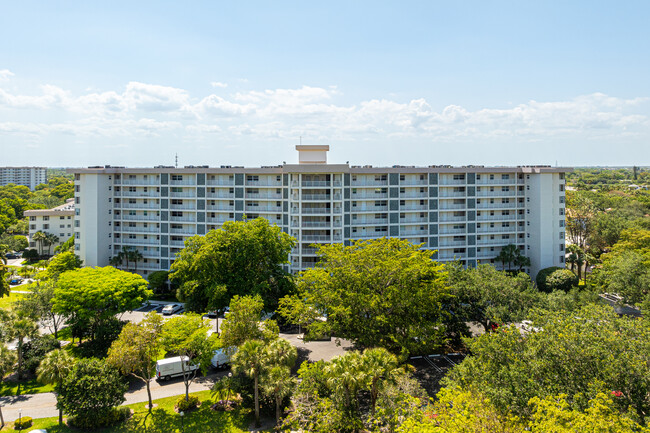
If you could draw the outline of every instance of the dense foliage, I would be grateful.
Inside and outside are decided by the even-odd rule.
[[[278,299],[293,291],[292,279],[282,266],[288,262],[288,257],[295,241],[278,227],[270,224],[266,219],[258,218],[248,221],[224,223],[221,229],[211,231],[204,236],[195,236],[186,240],[185,247],[178,255],[171,268],[170,279],[179,286],[179,298],[185,302],[188,309],[195,312],[205,312],[211,310],[220,310],[227,306],[234,295],[261,295],[266,308],[271,311],[277,307]]]
[[[446,275],[443,271],[443,266],[431,259],[433,251],[420,249],[407,241],[394,238],[384,238],[373,241],[359,241],[350,246],[340,244],[322,245],[317,252],[321,259],[317,266],[304,272],[298,284],[306,304],[326,317],[326,321],[317,320],[308,325],[315,335],[329,334],[350,339],[362,347],[383,347],[394,353],[430,353],[444,344],[446,331],[444,323],[447,313],[442,305],[449,299],[449,290],[445,285]]]

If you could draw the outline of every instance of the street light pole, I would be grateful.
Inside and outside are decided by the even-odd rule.
[[[22,429],[22,409],[19,409],[19,424],[21,427]]]
[[[179,412],[181,418],[182,430],[183,433],[184,431],[184,412],[182,411]]]

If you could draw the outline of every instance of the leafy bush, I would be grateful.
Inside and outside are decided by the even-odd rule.
[[[536,282],[538,289],[543,292],[550,293],[555,290],[562,290],[566,292],[570,291],[574,287],[578,285],[578,279],[576,275],[568,269],[557,267],[549,267],[539,271],[536,277]]]
[[[117,408],[113,408],[109,411],[100,414],[87,416],[74,416],[69,418],[68,422],[71,426],[82,429],[96,429],[96,428],[112,426],[122,422],[129,418],[131,411],[128,407],[119,407]]]
[[[32,426],[32,418],[27,416],[23,416],[20,420],[16,420],[14,423],[14,429],[16,430],[20,430],[25,429]]]
[[[107,365],[104,361],[97,359],[80,359],[64,380],[62,385],[65,392],[57,394],[57,407],[72,416],[76,417],[78,425],[97,422],[99,424],[113,420],[111,413],[114,409],[125,401],[124,394],[127,390],[127,386],[119,375],[118,371]]]
[[[198,407],[200,402],[198,396],[190,395],[188,400],[186,400],[185,395],[181,395],[177,401],[176,405],[177,411],[187,411]]]
[[[105,324],[97,329],[93,339],[85,342],[80,346],[84,357],[90,357],[105,358],[111,345],[118,337],[122,329],[128,322],[112,317],[103,322]]]
[[[155,292],[153,293],[162,293],[167,291],[168,287],[167,283],[169,272],[167,271],[155,271],[148,275],[149,288]]]
[[[24,344],[22,348],[24,364],[24,370],[33,374],[43,358],[50,351],[61,348],[59,341],[51,335],[47,334],[47,335],[40,336]]]
[[[29,249],[24,252],[22,257],[25,259],[33,260],[38,259],[39,255],[38,251],[35,249]]]

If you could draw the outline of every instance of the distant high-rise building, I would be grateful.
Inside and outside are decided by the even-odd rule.
[[[28,187],[33,191],[37,185],[47,182],[47,169],[44,167],[0,167],[0,186],[4,186],[12,183],[18,185],[23,185]]]
[[[514,244],[531,260],[530,273],[535,275],[541,268],[564,265],[565,225],[565,173],[571,169],[544,166],[492,167],[475,166],[379,167],[327,163],[328,146],[298,146],[299,163],[256,168],[192,166],[181,168],[162,166],[150,168],[98,167],[69,170],[75,174],[75,248],[86,265],[103,266],[125,246],[139,249],[144,258],[137,268],[145,273],[168,268],[187,238],[220,228],[225,221],[264,217],[298,240],[290,258],[291,271],[299,271],[312,266],[318,261],[313,243],[351,243],[356,240],[384,237],[398,237],[437,251],[434,256],[439,261],[461,260],[466,266],[475,266],[478,262],[499,264],[494,260],[504,246]]]

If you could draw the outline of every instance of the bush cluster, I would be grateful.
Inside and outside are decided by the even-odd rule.
[[[197,408],[200,402],[197,396],[190,395],[187,401],[184,395],[177,400],[176,407],[178,411],[186,411]]]
[[[73,427],[81,429],[94,429],[116,425],[124,421],[129,418],[131,411],[128,407],[123,406],[99,413],[92,416],[73,416],[68,418],[68,424]]]
[[[566,292],[570,291],[574,287],[578,285],[578,279],[576,275],[568,269],[557,267],[549,267],[539,271],[536,277],[536,283],[539,291],[550,293],[556,290],[562,290]]]
[[[61,348],[59,341],[51,335],[43,335],[45,336],[40,336],[24,344],[22,348],[24,364],[24,369],[30,373],[33,374],[44,357],[50,351]]]
[[[14,429],[16,430],[20,430],[28,428],[32,426],[32,418],[30,417],[25,416],[20,419],[21,420],[16,420],[14,423]]]

